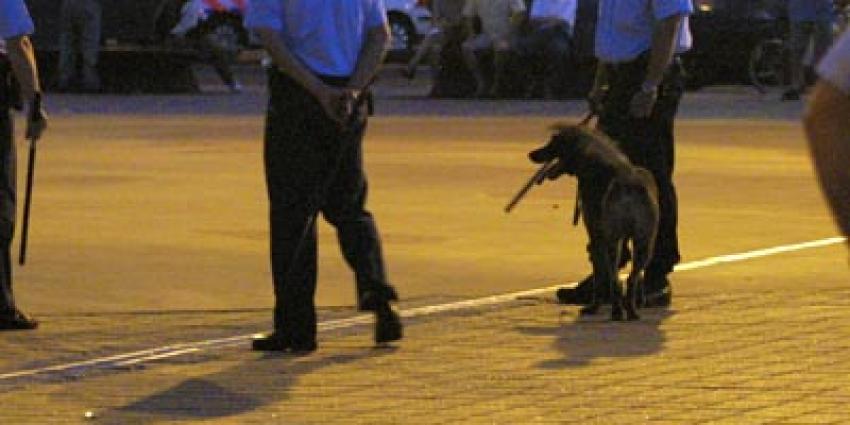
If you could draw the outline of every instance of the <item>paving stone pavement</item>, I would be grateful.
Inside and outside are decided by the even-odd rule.
[[[0,413],[3,423],[26,424],[81,423],[133,424],[170,423],[316,424],[331,423],[431,424],[436,423],[647,423],[656,424],[725,423],[838,424],[850,422],[846,407],[850,401],[850,362],[850,289],[810,291],[803,290],[678,296],[673,309],[646,309],[640,322],[612,323],[603,318],[578,318],[575,308],[559,306],[546,297],[521,299],[501,305],[408,320],[407,338],[396,348],[372,348],[369,343],[370,329],[363,327],[322,334],[320,351],[310,356],[262,355],[248,351],[246,345],[197,353],[142,365],[58,376],[48,379],[4,382],[0,390],[0,405],[15,407]]]

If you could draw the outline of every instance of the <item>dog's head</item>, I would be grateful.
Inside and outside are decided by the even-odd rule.
[[[584,151],[587,145],[588,129],[580,126],[572,125],[558,125],[552,128],[556,131],[544,146],[534,150],[528,154],[530,161],[537,163],[546,163],[554,160],[558,161],[556,165],[548,175],[551,180],[565,174],[575,175],[584,155]]]

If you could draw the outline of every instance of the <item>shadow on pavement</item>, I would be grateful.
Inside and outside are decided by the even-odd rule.
[[[173,387],[103,414],[98,418],[98,422],[115,425],[133,423],[150,424],[160,422],[183,421],[204,421],[224,418],[247,413],[287,398],[289,389],[298,381],[299,377],[323,368],[345,364],[369,358],[393,353],[395,348],[354,349],[351,353],[322,355],[318,353],[308,356],[301,357],[284,354],[267,354],[242,362],[232,367],[206,376],[189,378]],[[285,420],[286,412],[281,412],[281,419]]]
[[[612,322],[608,320],[608,311],[604,310],[598,316],[588,319],[577,317],[569,322],[563,322],[559,327],[517,327],[518,332],[540,336],[548,335],[554,337],[553,346],[559,352],[563,353],[563,358],[546,360],[538,363],[538,367],[544,369],[560,369],[586,366],[595,359],[604,358],[631,357],[649,356],[657,353],[663,349],[666,338],[659,325],[676,313],[671,310],[645,309],[640,311],[641,320],[634,322]]]

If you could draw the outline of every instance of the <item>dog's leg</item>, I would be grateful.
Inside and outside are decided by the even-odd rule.
[[[654,241],[654,231],[650,236],[634,238],[632,243],[633,247],[633,255],[632,268],[627,279],[626,308],[627,312],[627,320],[639,320],[640,318],[637,312],[638,296],[643,296],[643,280],[645,271],[648,266],[653,249]]]
[[[610,259],[610,254],[606,246],[601,240],[601,235],[592,235],[590,245],[590,254],[592,266],[593,286],[593,294],[591,303],[580,310],[581,316],[595,315],[599,310],[605,294],[605,290],[608,286],[610,281]]]
[[[618,274],[618,266],[620,257],[622,253],[622,240],[617,240],[609,243],[609,251],[611,254],[608,259],[609,280],[608,281],[611,300],[611,321],[623,321],[623,293]]]

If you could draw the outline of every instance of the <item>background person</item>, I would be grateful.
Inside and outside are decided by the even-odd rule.
[[[543,69],[542,79],[536,77],[537,73],[532,77],[531,92],[538,81],[543,84],[543,94],[545,98],[554,98],[567,78],[567,66],[571,55],[572,45],[571,39],[576,20],[577,0],[534,0],[530,8],[528,32],[519,38],[517,45],[517,50],[523,57],[527,58],[526,62],[535,70]]]
[[[77,60],[79,55],[82,59],[79,82],[83,91],[99,91],[101,86],[97,70],[97,66],[101,40],[101,5],[99,0],[62,0],[61,6],[58,74],[57,89],[63,91],[71,89],[73,84],[77,81]]]
[[[807,138],[817,177],[843,236],[850,236],[850,158],[850,33],[844,33],[838,40],[835,45],[824,57],[817,69],[820,79],[814,88],[804,118]]]
[[[782,94],[782,100],[799,100],[801,94],[805,91],[807,85],[805,56],[810,44],[813,46],[812,64],[817,64],[832,42],[833,22],[833,0],[787,0],[788,14],[790,26],[790,87]]]
[[[10,109],[19,103],[18,94],[22,96],[27,106],[27,124],[26,135],[28,139],[38,139],[46,127],[46,117],[40,106],[41,92],[34,52],[28,35],[34,32],[34,26],[23,0],[3,0],[0,4],[0,36],[4,40],[5,47],[0,64],[0,133],[0,330],[24,330],[35,329],[39,323],[18,309],[15,302],[12,285],[11,246],[15,227],[16,205],[16,158],[13,125]],[[13,86],[12,74],[19,85]]]
[[[463,13],[468,29],[468,34],[474,34],[462,44],[463,58],[476,83],[475,97],[480,97],[487,94],[494,96],[498,94],[504,76],[507,57],[512,47],[517,32],[525,17],[526,7],[523,0],[467,0]],[[487,81],[479,63],[478,53],[484,51],[493,51],[493,81],[488,90]],[[480,21],[481,32],[476,35],[475,26],[476,19]]]
[[[271,225],[271,259],[275,294],[274,333],[253,341],[254,350],[306,353],[316,349],[317,326],[314,299],[317,276],[316,222],[311,219],[315,193],[324,194],[319,205],[321,213],[336,229],[343,255],[355,274],[359,310],[372,311],[376,314],[375,341],[381,343],[402,339],[402,324],[390,304],[398,295],[387,280],[379,235],[373,217],[365,208],[367,185],[362,156],[362,140],[366,124],[366,113],[354,110],[354,102],[368,87],[384,58],[390,35],[383,0],[252,0],[246,20],[247,27],[256,32],[275,65],[269,70],[269,103],[265,132],[265,161]],[[354,113],[357,122],[349,122]]]
[[[416,52],[402,71],[403,76],[409,79],[414,79],[419,63],[428,56],[432,70],[432,78],[436,79],[439,66],[440,55],[445,42],[446,35],[458,30],[462,23],[462,13],[466,0],[432,0],[431,4],[432,22],[434,23],[431,29],[421,42]]]
[[[590,97],[592,107],[599,111],[599,128],[615,141],[634,164],[645,168],[652,172],[659,189],[659,226],[654,253],[644,277],[644,306],[669,306],[672,295],[668,276],[680,259],[677,231],[677,197],[673,181],[674,161],[674,122],[684,87],[681,65],[677,55],[688,50],[692,43],[687,17],[693,12],[692,0],[600,0],[595,49],[599,62],[596,79]],[[591,300],[594,276],[589,276],[574,289],[560,288],[557,293],[559,301],[566,304],[587,304]],[[579,188],[584,194],[598,194],[600,199],[589,206],[601,205],[604,188]],[[600,249],[590,245],[589,250]]]

